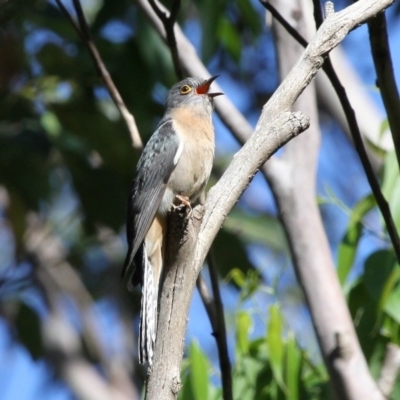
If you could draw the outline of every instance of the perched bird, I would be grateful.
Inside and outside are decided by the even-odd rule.
[[[166,239],[167,213],[173,205],[183,204],[189,206],[198,199],[208,180],[211,172],[214,154],[214,129],[212,123],[212,114],[213,98],[223,93],[209,93],[210,86],[217,76],[206,80],[194,77],[187,78],[172,87],[167,96],[165,113],[156,130],[147,143],[139,160],[129,197],[127,215],[127,232],[128,250],[123,269],[123,278],[128,278],[128,288],[131,289],[139,283],[142,287],[142,293],[139,336],[139,362],[151,365],[156,334],[157,322],[159,284],[163,266]]]

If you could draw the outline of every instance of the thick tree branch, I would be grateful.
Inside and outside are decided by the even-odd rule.
[[[154,0],[149,0],[149,2],[154,11],[162,22],[166,33],[166,37],[168,45],[170,49],[175,72],[179,80],[182,80],[184,77],[182,69],[179,58],[178,49],[174,31],[174,25],[176,21],[180,7],[180,0],[175,0],[173,1],[170,13],[168,17],[165,10],[162,10]]]
[[[83,13],[83,11],[79,0],[72,0],[77,14],[79,24],[76,22],[62,2],[62,0],[55,0],[59,8],[70,22],[88,49],[97,72],[103,81],[114,103],[120,112],[129,131],[134,149],[140,151],[143,146],[142,142],[135,120],[134,116],[130,113],[123,100],[108,71],[94,42],[91,36],[89,28]]]
[[[371,49],[377,76],[377,85],[380,91],[385,108],[395,148],[398,163],[400,167],[400,100],[396,82],[394,75],[386,26],[386,19],[384,13],[380,13],[375,18],[368,22]]]
[[[375,174],[367,154],[356,119],[355,114],[348,97],[345,89],[339,79],[328,56],[325,61],[323,68],[333,86],[338,97],[343,107],[356,150],[359,156],[372,191],[378,206],[385,221],[386,226],[394,249],[398,260],[400,263],[400,239],[391,213],[389,205],[382,193],[379,182]],[[385,96],[388,103],[392,102],[390,107],[393,111],[400,108],[400,102],[397,91],[395,81],[390,79],[390,74],[386,73],[387,79],[383,78],[383,64],[387,65],[387,57],[384,61],[380,61],[381,73],[382,84],[387,88],[390,84],[395,86],[391,89],[391,95],[386,89]],[[307,42],[280,14],[268,1],[261,0],[261,2],[285,28],[295,40],[297,40],[303,47],[307,46]],[[314,16],[319,15],[316,20],[317,26],[322,17],[319,5],[319,0],[314,0]],[[400,127],[400,113],[391,112],[393,126],[398,122]],[[398,140],[398,151],[400,156],[400,128],[396,128],[399,130]],[[381,51],[386,52],[379,47],[379,42],[375,44],[376,52]],[[375,27],[375,31],[378,35],[376,24],[370,21]],[[389,53],[389,61],[388,68],[391,66]],[[396,141],[395,146],[397,150]]]
[[[180,366],[184,349],[184,341],[188,314],[197,274],[193,268],[188,268],[187,263],[193,253],[204,210],[203,206],[198,206],[193,209],[189,219],[182,209],[175,209],[170,215],[165,266],[163,272],[162,289],[158,322],[157,335],[154,357],[153,369],[148,371],[148,378],[146,390],[146,399],[151,400],[175,399],[181,387],[180,372]]]

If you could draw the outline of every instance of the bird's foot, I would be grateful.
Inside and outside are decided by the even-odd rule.
[[[186,196],[176,195],[175,198],[181,202],[181,205],[183,205],[188,208],[189,208],[190,212],[192,210],[191,203],[188,197]]]

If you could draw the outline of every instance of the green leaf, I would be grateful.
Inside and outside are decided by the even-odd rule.
[[[222,400],[223,398],[222,390],[221,388],[217,388],[213,386],[210,386],[209,389],[209,399],[212,400]],[[187,399],[190,400],[192,399]]]
[[[189,356],[191,364],[191,370],[190,379],[192,390],[194,396],[194,400],[208,400],[208,361],[206,357],[196,342],[192,341],[190,348],[190,354]]]
[[[233,268],[228,275],[227,278],[232,280],[237,287],[242,288],[245,286],[246,281],[246,277],[244,273],[239,269],[237,268]]]
[[[395,224],[398,230],[400,229],[400,182],[399,167],[397,161],[396,155],[394,150],[387,154],[385,161],[383,177],[382,188],[383,193],[390,205],[390,207]]]
[[[396,289],[389,296],[384,309],[387,314],[391,317],[399,324],[400,324],[400,285],[398,285]]]
[[[18,334],[18,338],[21,342],[27,349],[33,358],[33,359],[37,359],[43,355],[43,346],[41,334],[41,324],[38,315],[30,307],[25,304],[21,304],[18,316],[16,322],[16,326]]]
[[[237,358],[235,373],[233,379],[233,384],[234,400],[252,400],[256,399],[256,390],[257,382],[259,378],[261,373],[265,367],[265,363],[261,362],[254,358],[247,356]]]
[[[338,268],[337,272],[341,284],[344,285],[347,277],[354,263],[358,247],[358,243],[361,237],[363,228],[362,221],[366,213],[370,211],[376,204],[373,196],[369,195],[356,204],[350,216],[349,223],[344,238],[343,238],[338,250]]]
[[[239,311],[236,318],[237,340],[237,349],[240,354],[244,354],[248,353],[249,347],[249,333],[252,323],[251,317],[247,312],[243,311]]]
[[[386,338],[379,335],[374,342],[375,345],[372,353],[368,361],[369,366],[372,376],[375,380],[378,380],[382,367],[382,362],[384,358],[389,340]]]
[[[247,243],[256,243],[269,246],[274,251],[282,253],[288,253],[288,246],[284,232],[280,222],[274,217],[267,215],[253,215],[244,212],[237,208],[235,208],[229,215],[224,224],[224,228],[234,233],[244,240]]]
[[[219,22],[217,35],[223,45],[235,61],[239,61],[241,54],[241,42],[240,37],[236,28],[228,18],[221,18]]]
[[[41,123],[44,129],[51,135],[55,137],[59,136],[62,130],[61,124],[60,123],[57,117],[54,113],[50,112],[46,112],[42,115],[41,119]]]
[[[388,119],[384,119],[381,124],[380,126],[379,133],[379,138],[381,139],[383,136],[386,130],[390,129],[389,124],[389,123]]]
[[[239,287],[245,284],[245,276],[250,271],[256,271],[255,267],[249,259],[245,244],[241,237],[235,233],[224,228],[219,231],[213,244],[213,248],[216,260],[218,260],[218,270],[222,277],[225,277],[230,274],[233,270],[238,270],[234,274],[241,272],[242,279],[239,275],[234,275],[233,283]]]
[[[253,396],[254,389],[248,386],[248,384],[245,376],[243,375],[235,375],[233,382],[233,387],[234,399],[237,400],[248,400],[246,399],[251,400],[251,396]]]
[[[283,330],[283,322],[279,307],[279,306],[275,304],[270,307],[269,312],[269,318],[267,339],[267,343],[269,352],[271,368],[272,368],[273,374],[278,383],[282,388],[284,387],[283,378],[283,366],[284,350],[284,346],[282,338]]]
[[[245,27],[250,29],[255,36],[260,34],[262,31],[262,22],[259,17],[258,10],[255,9],[254,5],[251,1],[247,0],[237,0],[237,4],[239,8],[239,13]]]
[[[372,301],[370,296],[367,291],[361,276],[360,282],[353,286],[348,296],[348,303],[360,343],[364,353],[368,356],[373,348],[371,339],[373,330],[376,323],[376,302]]]
[[[288,338],[286,346],[285,379],[286,384],[287,388],[287,400],[299,400],[299,385],[301,378],[300,374],[302,357],[301,352],[293,335],[294,334],[290,334]]]
[[[218,37],[217,33],[221,17],[224,13],[225,7],[225,1],[219,0],[204,0],[200,1],[197,1],[198,8],[200,12],[200,19],[202,27],[202,53],[204,61],[209,61],[216,49],[218,45]]]
[[[385,283],[380,296],[378,304],[378,311],[380,315],[386,308],[389,299],[395,292],[395,287],[400,281],[400,269],[397,263],[392,272],[389,276]],[[400,302],[398,305],[398,310],[400,310]]]
[[[179,400],[193,400],[194,396],[191,383],[191,377],[190,372],[188,367],[186,372],[182,366],[182,388],[179,392],[178,397]]]
[[[385,286],[396,266],[396,259],[392,250],[379,250],[368,257],[365,263],[365,271],[363,281],[368,293],[375,302],[378,303],[380,299]]]

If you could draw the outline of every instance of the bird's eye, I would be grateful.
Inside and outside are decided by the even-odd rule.
[[[192,89],[189,85],[183,85],[182,87],[181,85],[180,92],[181,94],[185,95],[189,93]]]

